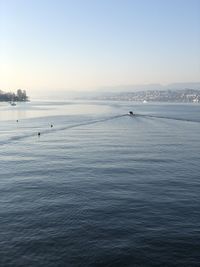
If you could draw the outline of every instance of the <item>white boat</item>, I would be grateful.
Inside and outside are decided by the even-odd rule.
[[[16,106],[16,103],[14,102],[10,102],[11,107],[12,106]]]

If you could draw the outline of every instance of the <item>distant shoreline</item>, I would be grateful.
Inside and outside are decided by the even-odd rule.
[[[151,103],[155,102],[170,103],[200,103],[200,90],[190,89],[184,89],[182,90],[153,90],[143,91],[131,92],[111,93],[105,94],[97,97],[91,98],[94,100],[101,100],[108,101],[106,100],[119,101],[127,101],[134,102]]]
[[[30,100],[29,99],[25,100],[16,100],[12,102],[15,102],[19,103],[20,102],[21,103],[26,102],[30,102]],[[5,100],[7,101],[3,100],[0,99],[0,102],[9,103],[13,101],[11,100]]]
[[[29,98],[26,93],[26,90],[18,89],[16,93],[12,92],[5,92],[1,90],[0,91],[0,102],[25,102],[29,101]]]

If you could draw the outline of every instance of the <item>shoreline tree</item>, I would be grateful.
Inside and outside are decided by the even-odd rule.
[[[18,89],[17,92],[18,93],[9,92],[5,92],[1,90],[0,91],[0,101],[3,102],[12,102],[10,101],[19,102],[25,102],[29,100],[25,90]]]

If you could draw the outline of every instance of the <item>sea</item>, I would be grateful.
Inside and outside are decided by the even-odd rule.
[[[200,104],[156,103],[142,103],[111,101],[98,101],[64,100],[62,101],[33,101],[12,106],[8,103],[0,103],[0,266],[27,267],[80,267],[96,267],[173,266],[187,267],[200,266]],[[129,111],[133,111],[134,116],[128,115]]]

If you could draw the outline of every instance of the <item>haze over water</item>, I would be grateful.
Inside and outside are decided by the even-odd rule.
[[[200,50],[200,0],[95,0],[0,0],[0,266],[5,267],[150,267],[163,266],[200,267],[199,245],[200,241],[200,163],[200,144],[199,140],[200,128],[200,104],[191,104],[150,103],[144,104],[131,102],[63,101],[67,98],[98,98],[120,93],[126,93],[142,90],[200,89]],[[199,95],[194,91],[189,91],[189,95],[184,93],[184,101],[199,101]],[[25,100],[24,89],[32,102],[14,104],[13,101]],[[131,116],[127,113],[132,110],[137,116]],[[47,99],[47,101],[32,101],[35,99]],[[11,101],[10,104],[1,101]]]
[[[200,200],[199,188],[200,158],[199,154],[200,148],[199,136],[200,132],[200,106],[196,104],[139,104],[127,102],[87,102],[81,101],[55,102],[41,102],[20,103],[15,107],[5,104],[0,104],[0,248],[0,266],[144,266],[199,266],[200,218],[199,204]],[[126,114],[131,110],[140,115],[132,117]],[[41,136],[36,136],[39,131]]]

